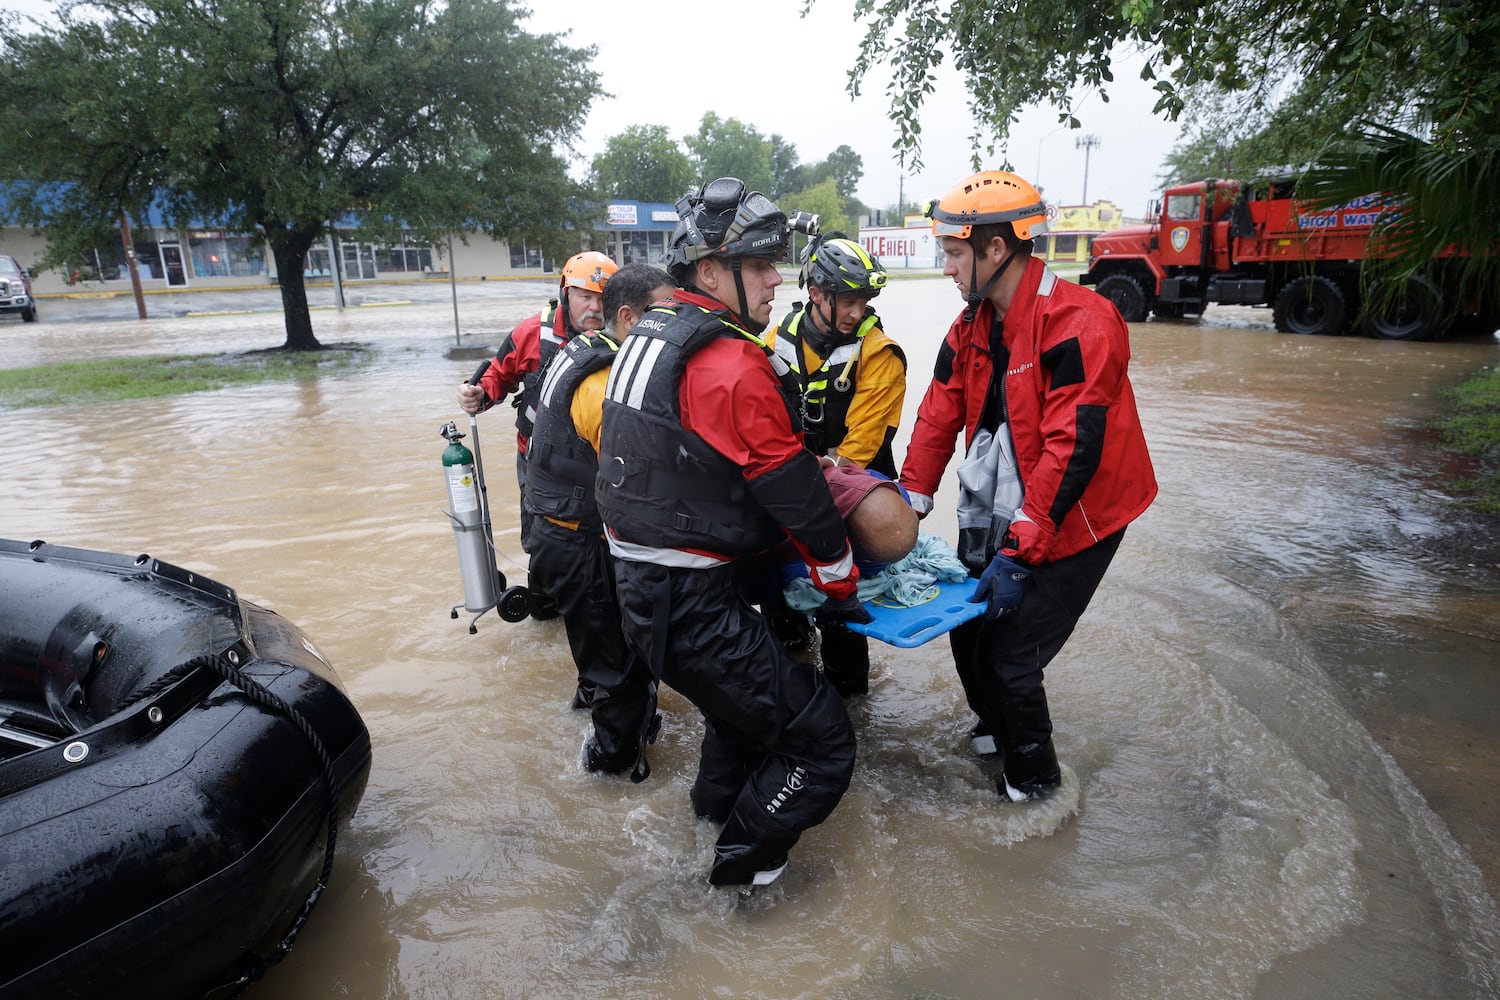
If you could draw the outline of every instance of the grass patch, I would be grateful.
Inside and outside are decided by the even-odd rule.
[[[318,351],[263,350],[236,354],[118,358],[60,363],[22,369],[0,370],[0,407],[17,408],[94,403],[172,396],[267,382],[311,379],[355,370],[373,359],[372,349],[350,345]]]
[[[1451,412],[1434,423],[1445,448],[1455,453],[1480,459],[1478,474],[1472,478],[1455,482],[1453,486],[1469,495],[1469,507],[1492,514],[1500,514],[1500,369],[1487,368],[1463,383],[1445,391],[1445,396],[1451,407]]]

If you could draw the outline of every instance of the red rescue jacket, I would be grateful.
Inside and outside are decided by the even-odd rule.
[[[1023,512],[1036,523],[1056,527],[1045,562],[1068,557],[1121,530],[1144,511],[1156,496],[1157,485],[1127,372],[1129,356],[1128,328],[1111,302],[1091,290],[1060,279],[1038,259],[1031,258],[1003,322],[1003,341],[1009,352],[1004,387],[1009,424],[1025,493]],[[976,433],[991,379],[990,333],[995,309],[987,299],[968,323],[961,316],[952,324],[938,355],[933,378],[921,404],[900,477],[908,491],[932,497],[954,451],[957,432],[964,429],[966,447]]]
[[[535,413],[527,411],[534,406],[533,393],[528,391],[539,387],[539,378],[534,375],[571,336],[567,322],[566,309],[560,305],[550,305],[547,309],[522,321],[508,335],[479,382],[487,397],[486,410],[504,400],[507,396],[520,390],[523,394],[517,405],[517,448],[523,455],[527,449]]]

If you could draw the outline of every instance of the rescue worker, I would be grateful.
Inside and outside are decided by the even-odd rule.
[[[797,371],[800,384],[806,446],[836,463],[872,469],[893,480],[897,474],[891,446],[900,420],[906,389],[906,358],[900,346],[886,334],[870,302],[884,287],[888,277],[883,266],[857,243],[843,236],[817,237],[810,243],[799,279],[810,300],[786,316],[769,338],[780,355]],[[836,621],[819,621],[819,653],[825,675],[844,697],[869,692],[869,641]],[[783,641],[793,648],[807,648],[813,638],[805,614],[774,608],[771,619]]]
[[[855,593],[858,576],[846,534],[816,458],[802,443],[793,375],[762,339],[792,230],[785,212],[734,177],[725,177],[680,200],[667,266],[679,287],[671,301],[653,306],[625,342],[611,372],[604,408],[597,495],[616,569],[624,631],[656,676],[684,695],[703,713],[705,732],[691,800],[696,814],[722,825],[709,878],[713,885],[766,885],[777,879],[801,833],[828,818],[848,786],[855,760],[855,733],[840,698],[813,667],[794,661],[739,590],[740,561],[789,536],[832,615],[868,621]]]
[[[520,501],[521,544],[524,551],[530,552],[531,516],[525,505],[526,452],[533,425],[536,394],[540,386],[540,374],[560,347],[576,334],[603,329],[602,295],[609,279],[619,268],[612,259],[600,251],[585,251],[570,257],[561,270],[558,297],[539,313],[525,319],[508,334],[477,384],[465,382],[457,389],[458,401],[465,413],[482,413],[514,393],[513,405],[516,410],[517,446],[516,467]]]
[[[885,332],[871,302],[886,285],[888,276],[883,266],[854,241],[843,237],[813,239],[798,281],[806,289],[809,302],[785,316],[769,338],[777,350],[798,371],[803,406],[804,438],[813,453],[827,456],[840,465],[853,464],[895,478],[897,471],[891,447],[902,413],[906,384],[905,352]]]
[[[583,748],[583,766],[590,771],[617,773],[633,767],[632,780],[641,781],[650,773],[643,751],[660,719],[654,714],[655,686],[644,662],[626,642],[621,628],[613,569],[595,499],[600,424],[605,384],[622,339],[652,302],[669,297],[674,289],[666,272],[644,264],[630,264],[611,276],[601,297],[606,329],[572,337],[546,369],[537,398],[536,414],[527,455],[526,500],[533,515],[530,583],[554,603],[563,621],[578,677],[576,703],[589,706],[594,729]]]
[[[976,751],[1005,755],[997,789],[1010,802],[1046,798],[1062,783],[1044,686],[1044,670],[1059,653],[1090,601],[1120,544],[1126,526],[1146,509],[1158,491],[1127,370],[1130,353],[1127,326],[1109,300],[1059,277],[1031,254],[1033,238],[1046,231],[1045,206],[1034,186],[1010,172],[988,171],[969,176],[928,208],[945,254],[944,273],[954,279],[967,304],[946,334],[907,449],[901,479],[919,513],[926,513],[962,430],[967,451],[959,467],[958,555],[980,582],[974,599],[988,602],[986,613],[950,633],[955,667],[978,722],[972,734]]]

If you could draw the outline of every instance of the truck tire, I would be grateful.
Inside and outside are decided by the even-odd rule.
[[[1273,306],[1273,319],[1275,327],[1279,332],[1308,335],[1336,335],[1342,332],[1347,312],[1344,296],[1335,282],[1322,276],[1295,279],[1286,285],[1277,293]]]
[[[1390,340],[1417,341],[1431,339],[1436,332],[1441,312],[1441,296],[1436,287],[1427,279],[1418,274],[1395,280],[1401,287],[1391,289],[1389,281],[1381,282],[1371,289],[1367,301],[1369,311],[1363,321],[1363,329],[1371,337]]]
[[[1140,322],[1145,320],[1147,316],[1146,297],[1141,283],[1131,275],[1122,273],[1113,273],[1100,278],[1095,288],[1096,292],[1108,299],[1114,304],[1126,322]]]

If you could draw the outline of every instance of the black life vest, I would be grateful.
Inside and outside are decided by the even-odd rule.
[[[682,426],[679,399],[680,383],[688,360],[711,341],[723,337],[743,337],[759,343],[782,383],[782,395],[795,430],[801,427],[791,392],[796,377],[758,338],[734,324],[726,312],[679,302],[650,309],[624,342],[611,372],[605,402],[596,498],[604,521],[619,540],[633,545],[662,549],[692,549],[736,557],[760,551],[784,537],[780,527],[751,496],[740,468]]]
[[[847,415],[858,384],[861,367],[861,353],[867,334],[882,329],[877,314],[870,312],[856,332],[850,338],[842,338],[828,351],[821,367],[814,371],[802,371],[806,356],[803,350],[804,331],[800,328],[809,311],[805,306],[789,314],[781,321],[776,334],[776,353],[796,367],[799,380],[804,439],[809,450],[820,456],[832,455],[848,434]],[[868,467],[894,479],[896,475],[890,432]],[[823,351],[814,346],[815,353],[821,355]]]
[[[576,336],[560,349],[549,365],[538,390],[536,415],[527,454],[526,497],[532,512],[558,520],[578,522],[581,530],[597,533],[603,529],[594,494],[599,461],[592,445],[578,434],[571,412],[573,396],[584,379],[614,362],[619,347],[608,335],[591,333]]]

